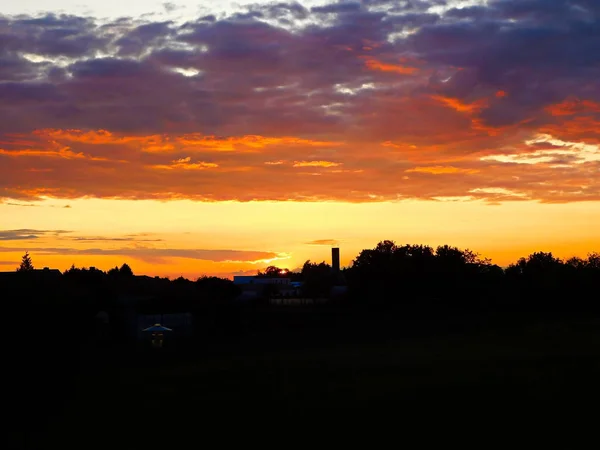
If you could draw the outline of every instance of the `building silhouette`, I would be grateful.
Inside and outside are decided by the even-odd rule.
[[[336,247],[332,249],[332,253],[331,251],[332,257],[332,270],[334,274],[338,274],[340,271],[340,249]]]

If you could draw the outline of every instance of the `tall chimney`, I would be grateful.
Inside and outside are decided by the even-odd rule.
[[[338,273],[340,270],[340,249],[338,248],[332,248],[332,269],[334,273]]]

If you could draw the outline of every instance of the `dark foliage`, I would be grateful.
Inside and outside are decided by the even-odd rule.
[[[31,268],[0,276],[0,285],[9,334],[16,345],[12,346],[14,387],[36,372],[45,375],[26,388],[22,406],[34,402],[40,406],[34,410],[15,410],[14,416],[29,424],[53,414],[74,387],[80,359],[92,349],[108,348],[109,352],[123,353],[132,340],[126,331],[128,318],[134,307],[140,314],[163,314],[189,312],[194,316],[194,342],[200,346],[206,342],[243,343],[251,336],[265,341],[264,348],[291,342],[301,348],[319,343],[324,337],[341,336],[363,342],[386,337],[390,330],[418,333],[435,333],[482,327],[490,323],[512,323],[547,317],[594,317],[598,312],[598,294],[600,286],[600,254],[593,253],[584,258],[559,259],[550,253],[534,253],[503,269],[471,251],[448,246],[398,245],[392,241],[382,241],[372,249],[363,250],[348,268],[335,275],[328,264],[307,261],[299,273],[268,267],[260,276],[288,277],[293,281],[303,281],[302,294],[314,298],[328,297],[333,287],[345,282],[349,290],[341,302],[283,311],[264,302],[237,302],[241,291],[231,280],[203,276],[195,281],[134,275],[128,264],[105,272],[95,268],[71,268],[62,274],[49,270],[35,270],[27,254],[22,265]],[[109,342],[98,341],[98,312],[110,315]]]
[[[332,267],[324,262],[317,264],[310,261],[306,261],[301,270],[301,276],[303,283],[302,291],[304,296],[311,298],[327,297],[336,282],[335,278],[336,274],[332,273]]]
[[[24,256],[23,255],[22,260],[19,267],[17,268],[17,272],[24,272],[33,271],[34,269],[31,258],[28,252],[26,252]]]

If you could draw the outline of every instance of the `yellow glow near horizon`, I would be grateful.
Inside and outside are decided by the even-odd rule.
[[[585,256],[588,252],[600,250],[600,238],[596,225],[600,220],[600,203],[543,204],[532,202],[509,202],[494,206],[479,202],[449,202],[413,201],[355,204],[334,202],[312,203],[290,202],[234,202],[202,203],[183,200],[170,202],[84,199],[66,201],[47,199],[35,207],[0,205],[0,228],[4,230],[30,229],[48,231],[36,239],[3,241],[2,270],[12,270],[18,263],[24,249],[29,249],[37,267],[49,266],[64,270],[72,264],[108,269],[127,261],[138,274],[196,277],[205,274],[228,275],[261,269],[272,264],[292,270],[301,267],[306,260],[330,262],[330,245],[312,245],[314,241],[335,240],[341,251],[343,265],[348,265],[362,249],[374,247],[381,239],[393,239],[399,244],[415,243],[435,246],[445,244],[472,249],[502,265],[506,265],[534,251],[552,251],[560,257]],[[242,252],[269,252],[274,257],[250,261],[225,261],[221,256],[215,261],[168,255],[172,249],[231,250]],[[140,256],[139,249],[157,249],[156,255],[149,251]],[[77,250],[85,250],[96,254],[75,254]],[[121,240],[128,235],[137,235],[129,240]],[[119,254],[100,254],[102,250]],[[69,231],[55,235],[54,230]],[[11,252],[7,248],[19,249]]]

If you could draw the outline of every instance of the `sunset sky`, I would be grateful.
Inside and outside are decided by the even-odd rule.
[[[348,266],[361,249],[374,247],[379,240],[470,248],[503,266],[534,251],[552,251],[562,258],[600,250],[600,2],[596,0],[395,0],[269,2],[184,0],[167,3],[138,0],[3,0],[0,13],[0,271],[15,270],[24,251],[29,251],[36,267],[94,266],[105,270],[128,261],[136,274],[190,277],[252,273],[271,264],[294,269],[308,259],[329,262],[330,247],[341,246],[342,264]]]

